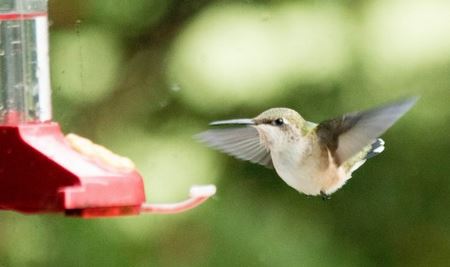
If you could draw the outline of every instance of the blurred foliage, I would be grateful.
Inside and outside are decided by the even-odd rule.
[[[217,183],[218,195],[201,207],[184,214],[167,216],[147,216],[91,220],[67,218],[55,215],[31,216],[2,211],[0,218],[0,266],[448,266],[450,261],[450,137],[450,2],[443,0],[317,1],[224,1],[136,0],[132,1],[88,0],[49,0],[54,117],[66,132],[75,132],[132,159],[145,177],[146,192],[151,202],[180,200],[184,198],[191,184]],[[371,160],[355,173],[350,181],[328,201],[304,196],[289,187],[271,170],[222,155],[195,142],[192,135],[207,128],[210,120],[253,116],[270,107],[283,106],[294,108],[310,121],[318,121],[349,111],[361,109],[411,94],[422,96],[415,108],[384,135],[388,147],[382,155]]]

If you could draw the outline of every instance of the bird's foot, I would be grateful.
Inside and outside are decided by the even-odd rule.
[[[327,200],[331,199],[331,195],[326,194],[324,191],[320,191],[320,194],[322,198],[324,201]]]

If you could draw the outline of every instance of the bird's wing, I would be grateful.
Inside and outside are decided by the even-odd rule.
[[[337,164],[341,164],[359,152],[374,141],[378,137],[386,131],[390,127],[405,113],[416,103],[418,97],[414,97],[380,107],[361,112],[357,112],[346,114],[340,117],[325,121],[319,124],[316,129],[320,144],[329,149],[334,157]]]
[[[212,129],[201,133],[196,136],[200,141],[215,149],[216,149],[240,159],[249,161],[263,165],[267,167],[273,167],[269,150],[261,143],[259,134],[257,130],[254,126],[249,125],[244,127],[230,128]],[[223,123],[216,122],[211,125],[222,125]]]

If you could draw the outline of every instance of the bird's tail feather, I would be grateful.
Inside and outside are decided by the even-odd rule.
[[[346,165],[347,171],[348,169],[350,174],[351,173],[360,167],[365,163],[367,159],[371,158],[379,154],[384,150],[384,146],[385,142],[380,138],[378,138],[370,145],[363,151],[352,158],[348,161],[347,161],[345,167]]]
[[[364,158],[365,159],[369,159],[379,154],[384,151],[385,147],[384,146],[385,142],[380,138],[378,138],[371,144],[371,148],[370,149]]]

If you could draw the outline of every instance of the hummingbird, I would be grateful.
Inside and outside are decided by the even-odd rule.
[[[353,172],[364,164],[366,160],[382,152],[385,142],[379,137],[412,107],[419,98],[413,97],[363,111],[349,113],[318,123],[309,122],[293,109],[285,108],[272,108],[265,111],[253,118],[235,119],[216,121],[209,123],[213,128],[201,133],[196,136],[199,141],[211,147],[240,159],[245,160],[275,169],[276,172],[287,185],[306,195],[317,196],[327,199],[350,179]]]

